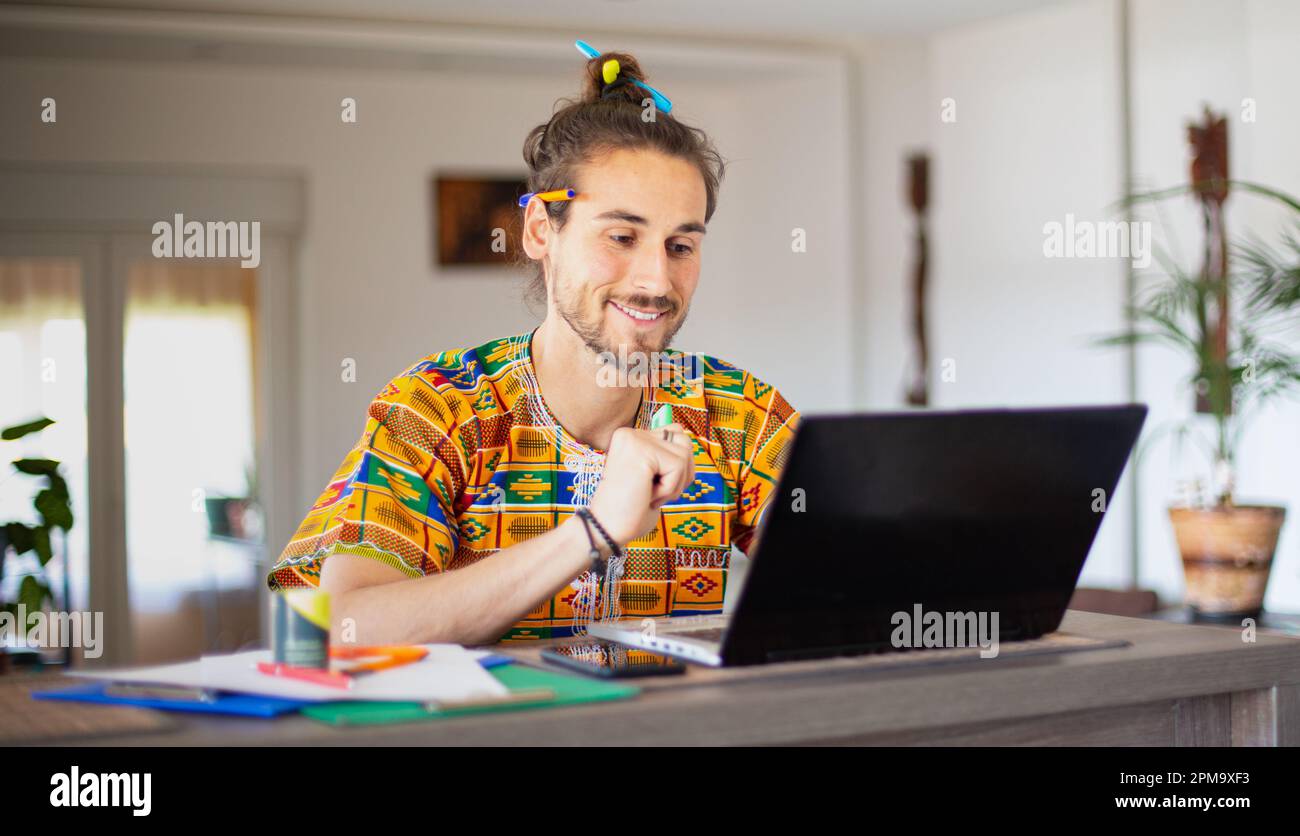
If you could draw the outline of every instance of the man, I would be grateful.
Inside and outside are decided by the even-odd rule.
[[[332,640],[366,644],[448,642],[467,644],[573,635],[591,618],[696,614],[722,611],[731,547],[748,550],[785,458],[799,415],[774,388],[746,371],[707,355],[685,355],[667,347],[685,319],[699,279],[702,244],[721,176],[721,161],[703,133],[662,112],[647,122],[635,59],[620,53],[589,61],[587,93],[530,134],[524,149],[534,193],[572,187],[572,200],[528,200],[521,241],[546,298],[546,318],[534,332],[428,356],[392,380],[370,403],[365,430],[268,575],[271,589],[318,585],[331,594]],[[672,406],[673,424],[651,431],[651,416],[664,405]],[[615,57],[622,72],[612,84],[600,76]]]

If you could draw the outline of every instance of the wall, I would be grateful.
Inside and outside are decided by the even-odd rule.
[[[867,258],[868,405],[875,409],[900,407],[911,241],[901,171],[905,154],[922,143],[933,149],[930,323],[935,374],[931,401],[939,406],[1093,403],[1127,400],[1122,352],[1093,348],[1091,338],[1122,327],[1124,268],[1119,260],[1043,258],[1043,224],[1072,213],[1079,219],[1107,220],[1122,192],[1119,2],[1085,0],[947,30],[918,42],[863,43],[865,147],[869,250]],[[1283,0],[1202,3],[1133,0],[1131,14],[1133,166],[1137,184],[1152,188],[1179,185],[1188,178],[1185,124],[1206,103],[1231,116],[1232,173],[1300,195],[1300,113],[1295,106],[1294,80],[1300,76],[1300,8]],[[1239,481],[1243,497],[1288,504],[1292,517],[1283,534],[1265,606],[1279,611],[1300,609],[1300,404],[1290,403],[1261,413],[1242,447]],[[1171,466],[1168,446],[1156,446],[1139,462],[1139,581],[1172,602],[1182,598],[1182,573],[1165,510],[1186,465]],[[1190,412],[1181,381],[1190,369],[1176,356],[1158,347],[1138,351],[1138,399],[1152,406],[1146,432]],[[1129,579],[1131,464],[1083,573],[1083,584],[1123,586]],[[1200,228],[1190,204],[1171,204],[1157,221],[1156,240],[1177,239],[1187,253],[1195,250]],[[1278,215],[1237,195],[1229,203],[1230,232],[1276,233]],[[940,122],[940,101],[951,96],[956,101],[957,121]],[[1257,122],[1240,120],[1242,98],[1257,100]],[[936,376],[944,359],[955,361],[956,379],[945,383]]]
[[[867,320],[872,350],[868,389],[872,408],[898,408],[902,400],[912,230],[904,195],[903,156],[920,144],[932,151],[929,317],[932,374],[931,405],[942,408],[1110,403],[1125,401],[1123,355],[1089,348],[1089,339],[1122,326],[1124,266],[1118,260],[1044,258],[1043,225],[1068,214],[1100,221],[1120,191],[1117,31],[1114,2],[1076,3],[940,32],[923,43],[867,49],[867,172],[871,242]],[[1125,483],[1114,497],[1083,575],[1084,584],[1116,585],[1124,583],[1130,520]],[[955,121],[941,120],[945,98],[955,105]]]
[[[283,385],[297,387],[301,399],[300,474],[294,505],[305,510],[361,431],[366,404],[388,379],[424,354],[528,330],[536,321],[521,302],[522,278],[505,270],[438,270],[431,265],[429,176],[445,166],[468,171],[523,172],[520,150],[525,132],[548,115],[555,99],[576,93],[579,58],[570,71],[508,75],[40,59],[0,60],[0,112],[34,114],[0,135],[0,159],[289,167],[307,179],[307,226],[299,257],[300,367]],[[763,80],[788,106],[783,113],[742,81],[690,78],[668,66],[664,86],[683,118],[707,127],[732,164],[706,244],[705,271],[688,324],[678,336],[677,347],[711,353],[756,371],[805,412],[848,407],[849,268],[846,243],[848,188],[841,177],[847,153],[842,66],[819,56],[803,64],[795,57],[796,72]],[[42,126],[35,116],[44,95],[58,99],[58,124]],[[358,124],[341,124],[338,101],[345,95],[358,99]],[[807,227],[812,243],[806,253],[790,252],[790,228]],[[341,382],[341,362],[356,360],[357,382]],[[799,189],[787,189],[790,171],[798,171]],[[804,291],[792,304],[785,295],[792,287]]]
[[[1111,402],[1126,399],[1123,354],[1089,344],[1122,324],[1123,264],[1111,259],[1044,259],[1042,226],[1067,215],[1103,221],[1121,192],[1119,0],[1082,0],[908,40],[870,41],[788,59],[799,71],[746,83],[668,66],[664,85],[684,115],[708,127],[732,162],[706,248],[706,275],[679,347],[708,351],[756,370],[805,411],[901,405],[911,228],[903,195],[903,156],[921,144],[934,151],[931,322],[935,366],[954,360],[956,379],[934,382],[933,402],[940,407]],[[365,404],[388,377],[422,354],[529,328],[513,275],[437,271],[428,264],[428,175],[441,166],[517,171],[521,138],[574,83],[572,74],[547,70],[504,77],[464,73],[4,59],[0,109],[36,112],[41,96],[59,96],[58,127],[19,123],[0,133],[0,159],[277,165],[299,170],[308,181],[308,226],[300,256],[301,368],[292,381],[302,397],[300,507],[306,507],[359,431]],[[1202,3],[1132,0],[1133,169],[1150,186],[1175,185],[1186,178],[1184,123],[1206,103],[1236,115],[1245,95],[1257,99],[1258,122],[1233,121],[1233,172],[1300,194],[1299,117],[1293,83],[1300,74],[1300,9],[1285,0]],[[1272,609],[1300,609],[1300,404],[1262,414],[1242,452],[1242,495],[1284,502],[1291,508],[1267,602]],[[1182,595],[1181,575],[1164,511],[1174,476],[1165,451],[1144,459],[1141,472],[1139,578],[1171,601]],[[1084,573],[1084,584],[1127,583],[1131,520],[1123,486]],[[1141,349],[1138,395],[1154,408],[1149,427],[1187,412],[1186,398],[1174,388],[1186,368],[1159,349]],[[1233,197],[1231,224],[1268,233],[1275,220],[1258,206]],[[342,94],[359,99],[360,124],[343,126],[336,115]],[[1184,210],[1168,220],[1181,241],[1195,242],[1194,217]],[[851,292],[856,238],[862,237],[864,288]],[[358,361],[358,383],[339,382],[344,357]],[[790,252],[791,229],[807,231],[808,252]],[[940,99],[956,100],[957,121],[940,122]],[[849,56],[858,88],[849,87],[841,55]],[[862,95],[855,111],[844,102],[850,88]],[[856,350],[863,377],[852,379]]]
[[[931,88],[930,45],[925,39],[890,39],[864,44],[859,57],[865,106],[863,110],[864,181],[861,185],[865,206],[864,234],[866,238],[865,295],[868,324],[860,338],[865,352],[865,406],[875,409],[896,408],[901,402],[906,383],[905,355],[899,350],[910,337],[908,318],[911,310],[910,284],[913,266],[915,225],[907,201],[908,178],[904,161],[911,152],[931,148],[931,131],[939,116],[938,99]]]
[[[1295,80],[1300,77],[1300,7],[1283,0],[1253,0],[1241,3],[1192,3],[1167,0],[1138,0],[1133,7],[1134,170],[1137,181],[1148,189],[1185,184],[1189,176],[1186,122],[1200,118],[1203,105],[1228,116],[1231,176],[1300,195],[1300,112],[1296,106]],[[1273,610],[1300,610],[1300,430],[1300,403],[1290,402],[1263,411],[1250,426],[1240,451],[1239,502],[1262,501],[1289,505],[1291,519],[1284,527],[1265,604]],[[1171,444],[1161,444],[1144,460],[1142,510],[1142,582],[1176,598],[1182,594],[1182,572],[1165,512],[1175,481],[1191,475],[1188,460],[1203,472],[1205,459],[1189,451],[1185,458],[1173,458]],[[1140,351],[1140,396],[1152,405],[1152,424],[1188,419],[1192,404],[1182,384],[1192,367],[1170,351],[1153,346]],[[1199,214],[1190,198],[1167,201],[1153,218],[1159,239],[1169,246],[1186,270],[1200,267],[1199,249],[1203,236]],[[1279,213],[1241,192],[1230,197],[1226,208],[1229,236],[1252,234],[1277,242]],[[1244,98],[1256,100],[1256,122],[1242,120]],[[1290,348],[1298,348],[1294,331]]]

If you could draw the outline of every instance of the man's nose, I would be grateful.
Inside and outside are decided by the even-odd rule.
[[[671,285],[668,255],[665,247],[661,246],[656,247],[648,246],[641,249],[634,262],[632,279],[636,288],[649,295],[658,297],[667,295]]]

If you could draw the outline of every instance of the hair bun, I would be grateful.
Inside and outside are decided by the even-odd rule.
[[[610,98],[629,101],[639,106],[644,98],[649,95],[646,91],[630,83],[632,81],[646,81],[638,62],[632,55],[618,52],[607,52],[587,61],[585,83],[581,98],[582,103],[590,103],[600,101],[606,86],[603,76],[603,68],[606,62],[612,59],[618,61],[620,68],[618,76],[611,91]]]

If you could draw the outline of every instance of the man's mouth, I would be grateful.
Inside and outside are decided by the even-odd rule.
[[[610,300],[610,304],[631,319],[635,321],[648,323],[656,321],[664,317],[667,311],[650,312],[631,308]]]

